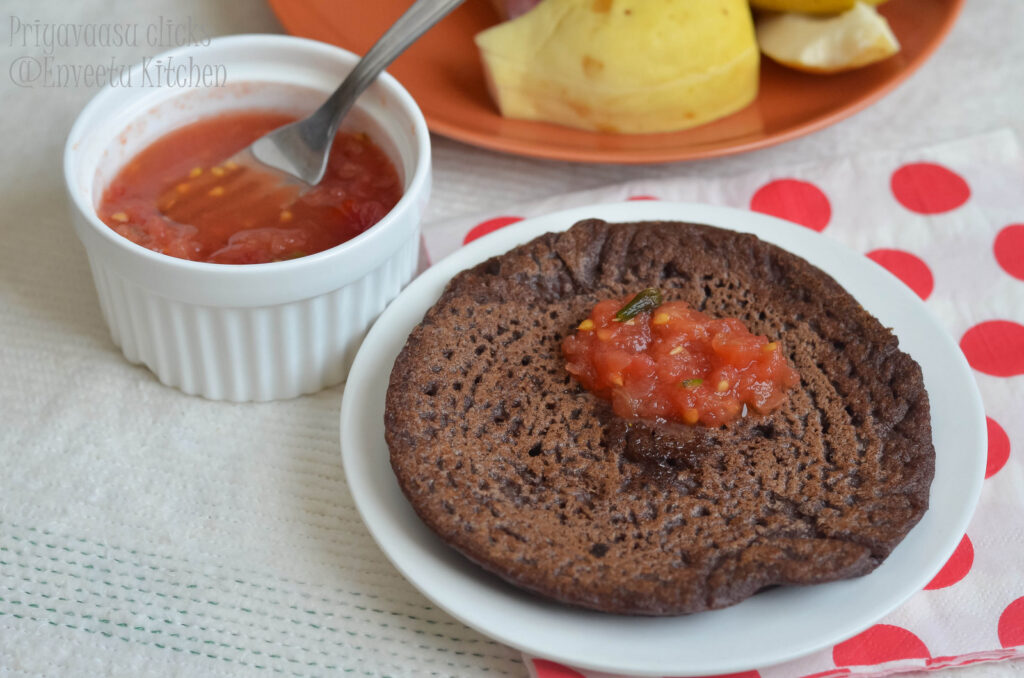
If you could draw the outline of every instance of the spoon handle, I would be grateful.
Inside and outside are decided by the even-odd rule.
[[[360,95],[392,61],[424,33],[463,2],[465,0],[416,0],[410,8],[400,17],[368,51],[335,91],[307,121],[308,130],[327,142],[333,138],[341,121]]]
[[[396,57],[432,26],[462,3],[464,0],[416,0],[370,49],[327,100],[309,117],[274,130],[254,142],[233,157],[237,163],[247,165],[258,164],[278,171],[288,180],[297,180],[308,186],[317,185],[324,175],[332,142],[340,124],[359,96]]]

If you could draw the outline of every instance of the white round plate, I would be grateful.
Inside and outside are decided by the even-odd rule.
[[[411,583],[441,608],[479,632],[529,653],[586,669],[640,675],[698,675],[737,672],[786,661],[846,639],[877,621],[927,584],[947,560],[964,534],[980,493],[985,464],[986,433],[983,407],[970,370],[956,343],[907,286],[871,261],[808,229],[761,214],[714,206],[652,202],[631,202],[573,209],[517,223],[468,245],[423,273],[386,309],[364,341],[349,375],[341,412],[341,447],[348,485],[365,523],[388,558]],[[936,466],[929,511],[881,566],[867,576],[823,585],[773,588],[726,609],[670,618],[627,617],[576,609],[522,592],[475,565],[442,542],[416,517],[391,472],[383,425],[385,394],[392,365],[408,336],[456,273],[546,232],[564,230],[580,219],[594,217],[610,221],[671,220],[696,222],[752,233],[808,260],[832,276],[885,325],[894,329],[902,348],[921,365],[930,399]]]

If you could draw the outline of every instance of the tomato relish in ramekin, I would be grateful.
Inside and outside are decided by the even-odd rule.
[[[324,178],[316,186],[305,189],[270,170],[231,159],[234,155],[268,132],[294,121],[296,116],[270,110],[229,112],[207,117],[173,130],[143,149],[124,166],[107,186],[98,207],[98,216],[117,233],[151,250],[188,260],[228,264],[267,263],[306,256],[337,246],[373,226],[396,205],[402,194],[401,180],[393,163],[366,132],[340,130],[333,141]]]
[[[99,92],[76,119],[65,148],[64,167],[74,226],[87,254],[103,313],[113,338],[129,361],[146,365],[164,383],[207,398],[240,401],[281,399],[314,392],[343,380],[364,332],[414,274],[418,261],[420,219],[430,193],[430,140],[421,112],[403,86],[383,73],[346,117],[335,146],[336,165],[325,189],[302,194],[295,202],[271,202],[263,185],[231,195],[239,186],[224,181],[232,169],[221,156],[245,146],[265,129],[309,113],[334,89],[359,58],[344,50],[314,41],[285,36],[247,35],[214,39],[206,46],[189,46],[161,56],[219,67],[228,77],[215,87],[108,87]],[[204,150],[197,139],[218,137],[217,124],[247,119],[247,130],[233,130],[231,143]],[[206,196],[190,208],[159,203],[182,182]],[[374,180],[357,179],[350,157],[369,152]],[[182,180],[169,187],[157,166],[169,162],[168,173],[182,172]],[[129,181],[127,174],[153,151],[141,180]],[[217,198],[231,198],[231,208],[217,212]]]

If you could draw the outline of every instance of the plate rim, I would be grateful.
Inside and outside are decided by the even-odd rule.
[[[867,619],[859,619],[855,624],[838,624],[833,632],[821,634],[813,643],[775,651],[769,656],[754,656],[747,659],[733,657],[724,662],[686,667],[648,662],[644,665],[598,661],[527,643],[472,614],[431,588],[395,550],[394,536],[389,536],[371,513],[374,507],[362,482],[358,458],[369,456],[352,451],[358,442],[357,427],[367,403],[366,398],[343,397],[340,420],[341,453],[346,479],[359,515],[384,555],[417,590],[450,615],[482,634],[531,655],[546,658],[587,670],[629,673],[635,675],[701,675],[745,671],[793,660],[847,639],[881,619],[924,587],[944,565],[965,533],[978,501],[984,478],[986,444],[985,415],[979,391],[965,357],[942,324],[910,289],[894,276],[836,240],[777,218],[740,209],[692,203],[630,201],[572,208],[528,219],[490,234],[450,254],[413,281],[385,311],[370,330],[355,359],[346,387],[368,380],[363,374],[384,342],[373,341],[394,322],[402,323],[405,303],[418,308],[413,328],[436,298],[431,289],[438,293],[457,272],[528,240],[542,232],[564,230],[582,218],[602,218],[612,221],[670,219],[677,221],[696,221],[734,230],[749,232],[747,225],[758,222],[784,240],[793,237],[816,250],[823,247],[825,259],[836,256],[862,262],[871,279],[885,280],[885,296],[895,296],[897,305],[917,307],[918,322],[925,320],[924,330],[939,330],[933,342],[951,363],[943,365],[947,371],[939,382],[959,389],[966,415],[960,425],[971,439],[974,456],[971,474],[957,476],[964,480],[959,512],[938,526],[940,539],[930,558],[899,589],[899,595],[875,605]],[[621,617],[553,604],[513,590],[510,596],[528,599],[527,607],[554,607],[559,609],[542,611],[542,617],[551,614],[573,618],[598,615],[595,619],[637,620],[635,625],[669,623],[684,617],[651,618]],[[933,481],[929,511],[894,551],[898,552],[925,525],[931,526],[945,510],[937,507]],[[460,560],[461,567],[479,568],[442,542],[420,522],[416,528]],[[892,556],[873,573],[862,577],[806,589],[810,591],[838,585],[853,586],[882,571],[886,563],[893,562]],[[477,576],[494,579],[486,584],[495,589],[509,587],[493,574],[472,571],[462,578]],[[745,601],[735,606],[685,617],[705,618],[749,604]],[[415,302],[415,296],[425,291],[431,299],[424,304]],[[749,598],[763,600],[774,591]],[[937,420],[933,403],[932,426]],[[756,234],[771,243],[776,239]],[[936,474],[938,478],[939,458],[936,454]],[[390,482],[397,484],[388,467]],[[943,456],[944,464],[955,463]],[[406,501],[405,510],[413,511]],[[392,355],[386,364],[394,364]],[[731,226],[733,219],[741,225]],[[381,437],[379,445],[386,447]]]
[[[549,147],[540,143],[469,130],[443,117],[439,117],[420,105],[430,131],[447,138],[479,148],[522,157],[580,163],[638,165],[695,161],[740,154],[781,144],[810,134],[833,125],[864,110],[889,94],[920,69],[923,65],[946,40],[962,11],[966,0],[951,0],[949,12],[929,43],[897,73],[881,84],[828,113],[812,117],[783,131],[753,140],[734,143],[714,143],[707,147],[669,147],[637,150],[602,150],[594,148],[575,148]],[[295,24],[286,8],[291,0],[267,0],[278,22],[292,35],[305,35],[295,29]],[[770,59],[762,54],[761,59]],[[541,125],[550,123],[536,122]]]

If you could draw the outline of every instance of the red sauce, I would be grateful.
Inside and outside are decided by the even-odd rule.
[[[799,384],[799,375],[788,363],[778,342],[752,334],[738,318],[714,318],[695,310],[683,302],[668,302],[625,321],[616,320],[616,314],[630,299],[600,301],[575,333],[564,340],[562,348],[568,371],[595,395],[611,401],[616,414],[628,418],[661,418],[716,427],[740,417],[745,405],[762,414],[783,404],[787,390]]]
[[[324,181],[301,196],[270,174],[224,162],[232,155],[271,130],[296,119],[290,116],[271,112],[245,112],[209,117],[171,132],[143,150],[122,169],[104,193],[97,213],[102,221],[123,236],[154,251],[189,260],[227,264],[265,263],[299,257],[329,249],[364,232],[390,211],[402,196],[402,186],[395,168],[381,149],[364,134],[339,132],[333,144]]]

